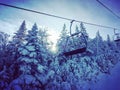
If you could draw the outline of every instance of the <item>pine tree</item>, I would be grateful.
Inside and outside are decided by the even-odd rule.
[[[23,45],[25,38],[26,32],[25,34],[26,30],[26,25],[24,20],[19,29],[11,41],[10,40],[6,47],[5,53],[7,53],[6,56],[6,67],[10,69],[11,70],[7,70],[10,71],[10,72],[12,76],[10,76],[14,78],[13,79],[17,77],[18,75],[19,77],[19,73],[17,72],[19,72],[18,68],[19,66],[17,60],[19,56],[18,49],[21,45]]]
[[[107,38],[108,46],[111,41],[110,37],[111,36],[107,35]]]
[[[47,37],[49,36],[46,29],[42,29],[42,28],[38,31],[38,35],[40,43],[44,46],[45,46],[46,48],[48,43],[49,45]]]
[[[84,47],[88,47],[85,45],[88,41],[88,35],[86,30],[82,22],[80,25],[80,29],[81,35],[79,39],[78,40],[79,46]]]
[[[6,51],[6,47],[8,43],[8,39],[9,35],[3,32],[0,32],[0,70],[2,70],[7,61],[6,60],[7,53],[4,51]]]
[[[11,41],[8,43],[6,53],[7,53],[9,54],[7,55],[11,57],[8,57],[8,61],[9,59],[13,60],[17,60],[18,55],[19,56],[17,51],[18,47],[22,45],[24,42],[26,34],[26,29],[27,31],[25,22],[24,20],[20,27],[18,31],[17,30],[17,34],[16,32],[14,37],[13,35],[13,37],[12,41]]]
[[[80,25],[81,31],[84,35],[84,37],[85,35],[87,39],[88,37],[88,35],[84,26],[82,22]]]
[[[27,34],[26,39],[27,43],[24,45],[18,48],[18,53],[19,51],[20,57],[18,58],[18,62],[19,61],[23,63],[24,64],[26,64],[24,65],[21,64],[21,67],[20,68],[24,74],[31,74],[31,70],[32,68],[30,63],[35,63],[36,65],[38,63],[38,59],[41,57],[37,56],[41,54],[39,54],[40,52],[41,47],[40,46],[42,45],[39,44],[39,40],[37,36],[38,30],[37,26],[35,23],[34,26],[31,28],[33,29],[28,31],[28,36]],[[27,65],[26,63],[28,63],[30,64]],[[27,70],[24,69],[27,68]],[[25,63],[24,63],[23,62],[25,62]]]
[[[26,29],[27,31],[25,22],[24,20],[20,27],[18,31],[16,32],[14,38],[13,36],[13,41],[12,42],[16,47],[20,45],[24,42],[26,35]]]
[[[101,36],[99,32],[99,30],[96,34],[96,37],[95,38],[90,40],[88,44],[88,48],[90,48],[94,53],[94,55],[98,55],[103,53],[104,51],[104,49],[105,45]]]
[[[66,38],[67,34],[66,24],[64,24],[63,27],[63,29],[62,29],[60,37],[62,38]]]
[[[38,80],[42,86],[41,85],[42,89],[47,82],[48,84],[49,77],[50,79],[51,77],[51,73],[55,73],[52,71],[51,71],[48,64],[50,59],[51,59],[47,52],[47,48],[44,45],[45,41],[43,41],[43,32],[39,33],[39,36],[38,34],[38,28],[36,24],[37,23],[35,23],[32,28],[32,29],[28,31],[28,35],[26,37],[26,43],[22,46],[18,48],[18,51],[20,55],[21,56],[17,59],[20,64],[20,70],[22,75],[27,76],[25,75],[30,75]],[[42,35],[41,36],[41,37],[40,39],[40,35]],[[50,74],[50,77],[49,76]]]
[[[38,33],[39,43],[42,45],[42,49],[44,50],[42,50],[44,61],[45,62],[47,63],[45,64],[49,66],[52,61],[53,57],[53,54],[50,50],[52,45],[50,40],[48,39],[49,35],[47,32],[47,29],[42,29],[42,27],[39,31],[38,29]]]
[[[5,69],[4,76],[1,78],[3,78],[2,82],[7,84],[6,85],[19,76],[20,72],[19,74],[19,70],[18,67],[19,69],[19,64],[17,63],[17,59],[19,55],[17,51],[18,48],[23,44],[23,40],[25,37],[25,32],[26,28],[25,21],[23,21],[23,22],[19,29],[13,38],[14,39],[10,42],[6,44],[4,51],[5,52],[4,57],[6,57],[2,60],[4,60],[4,66],[6,70]],[[3,42],[6,43],[6,41]]]
[[[5,50],[5,46],[6,47],[8,43],[8,39],[9,35],[3,32],[0,32],[0,51]]]
[[[58,50],[58,54],[60,54],[64,52],[65,52],[68,47],[67,42],[68,44],[67,39],[68,38],[67,31],[65,23],[61,32],[60,37],[57,44]]]

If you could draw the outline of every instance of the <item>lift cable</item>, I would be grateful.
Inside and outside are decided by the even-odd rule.
[[[120,16],[119,16],[113,11],[100,1],[99,0],[95,0],[100,4],[110,12],[118,18],[120,19]]]
[[[94,26],[106,28],[113,29],[120,30],[120,29],[113,27],[101,25],[87,22],[81,21],[73,19],[68,18],[55,15],[42,12],[30,9],[27,9],[25,8],[12,5],[1,3],[0,4],[0,5],[9,7],[18,9],[31,12],[34,13],[40,14],[53,17],[66,20],[70,21],[74,20],[74,22],[79,22],[79,23],[83,22],[82,23]]]

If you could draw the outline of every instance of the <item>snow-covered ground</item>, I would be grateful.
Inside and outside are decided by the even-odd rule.
[[[104,75],[106,74],[102,75],[102,76],[100,80],[101,81],[97,81],[99,82],[97,83],[92,87],[95,87],[91,90],[120,90],[120,61],[119,63],[115,65],[115,67],[111,70],[111,74],[109,75]]]

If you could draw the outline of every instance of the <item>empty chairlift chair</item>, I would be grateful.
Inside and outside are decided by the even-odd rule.
[[[116,29],[114,29],[114,41],[116,42],[120,42],[120,33],[116,33]]]
[[[68,37],[66,41],[66,44],[65,44],[65,52],[63,53],[65,56],[71,56],[76,54],[80,54],[86,52],[86,49],[87,49],[87,38],[89,37],[87,35],[86,36],[83,34],[83,32],[80,31],[80,32],[76,33],[73,34],[71,33],[72,24],[73,24],[74,20],[71,21],[71,25],[70,25],[70,36]],[[72,50],[70,50],[72,47],[69,47],[70,44],[69,44],[69,40],[72,40],[74,44],[74,46],[73,47],[76,47],[75,43],[76,41],[74,41],[74,38],[77,38],[78,39],[77,42],[81,43],[79,45],[81,45],[82,44],[84,46],[80,47],[78,46],[78,48],[77,49],[72,49]],[[82,38],[82,39],[81,39]],[[68,47],[69,47],[69,48]]]

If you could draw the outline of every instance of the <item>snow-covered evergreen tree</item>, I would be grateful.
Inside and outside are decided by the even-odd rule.
[[[86,38],[87,39],[88,39],[88,35],[84,26],[82,22],[80,25],[81,31],[84,35]]]
[[[40,43],[39,42],[38,35],[37,37],[38,32],[38,28],[36,24],[33,24],[35,25],[31,28],[33,29],[28,31],[28,36],[27,34],[26,39],[27,43],[24,45],[18,48],[18,53],[19,51],[20,57],[19,56],[18,61],[23,62],[23,64],[26,64],[24,65],[21,64],[21,67],[20,68],[24,75],[25,74],[31,74],[32,72],[31,71],[32,67],[30,66],[33,66],[29,63],[33,63],[34,66],[34,64],[37,65],[37,63],[38,63],[41,58],[42,60],[42,57],[40,55],[41,48],[42,48]]]
[[[13,38],[13,42],[12,43],[16,45],[14,46],[20,46],[18,45],[22,44],[25,39],[26,35],[26,29],[27,31],[25,22],[24,20],[20,27],[18,31],[16,32],[14,37]]]
[[[6,69],[4,73],[4,77],[3,80],[4,78],[3,82],[7,83],[6,84],[10,83],[10,81],[11,81],[19,76],[20,72],[19,71],[19,65],[17,61],[17,59],[19,55],[17,51],[17,49],[18,49],[20,45],[22,45],[24,37],[25,39],[25,34],[26,28],[25,21],[23,21],[23,22],[19,29],[13,38],[7,45],[4,50],[5,54],[4,55],[5,59],[4,57],[4,66]]]
[[[5,74],[7,61],[6,59],[7,57],[6,58],[7,54],[6,52],[5,52],[7,44],[8,44],[8,39],[9,35],[3,32],[0,32],[0,83],[2,83],[3,82],[4,84],[4,80],[9,80],[7,78],[6,72]],[[0,87],[1,89],[1,84]],[[6,77],[4,77],[5,75]],[[3,86],[4,86],[4,85],[3,84]]]
[[[38,83],[37,82],[37,87],[41,88],[41,89],[45,88],[45,87],[49,81],[50,77],[51,79],[53,74],[54,76],[54,71],[50,70],[48,63],[49,63],[50,57],[47,52],[47,49],[44,44],[46,42],[44,41],[43,40],[43,36],[42,38],[43,32],[39,33],[40,35],[41,33],[41,39],[39,34],[38,36],[38,28],[36,24],[37,23],[35,23],[32,28],[32,29],[28,31],[28,35],[26,37],[26,43],[22,45],[18,48],[19,56],[20,57],[16,60],[19,62],[20,66],[21,75],[20,76],[18,79],[22,77],[23,77],[24,81],[25,80],[29,80],[25,78],[24,77],[30,76],[28,77],[32,77],[32,79],[36,79]],[[34,82],[33,84],[31,80],[28,85],[26,82],[25,82],[28,87],[27,89],[31,88],[32,87],[30,86],[35,84]],[[34,88],[36,88],[35,86]],[[31,82],[31,85],[30,84]]]
[[[39,31],[38,29],[38,33],[39,43],[43,46],[41,47],[45,49],[43,50],[45,55],[43,55],[45,63],[46,62],[49,66],[50,62],[52,62],[53,55],[51,51],[50,50],[52,46],[51,42],[52,43],[53,42],[49,40],[49,35],[47,31],[47,29],[42,29],[42,27]]]
[[[57,44],[58,50],[58,52],[59,54],[64,52],[67,47],[68,46],[65,46],[67,42],[67,31],[65,23],[61,32],[60,37]]]
[[[96,37],[94,39],[90,39],[90,41],[88,43],[88,48],[92,50],[94,53],[94,55],[99,55],[103,53],[104,53],[105,46],[106,46],[99,32],[99,30],[96,34]]]
[[[75,39],[73,43],[77,43],[75,44],[77,49],[79,48],[88,47],[85,45],[88,41],[88,35],[86,29],[87,28],[85,28],[83,23],[80,23],[80,30],[76,25],[76,31],[75,29],[76,33],[82,32],[80,34],[76,35],[77,36],[73,39]]]
[[[8,43],[8,39],[9,35],[3,32],[0,32],[0,51],[5,50],[5,46],[6,47]]]
[[[7,58],[3,55],[7,54],[5,52],[7,44],[8,44],[8,39],[9,35],[3,32],[0,32],[0,58],[1,56],[0,61],[4,58]]]
[[[17,50],[19,46],[21,46],[23,44],[25,39],[26,31],[26,29],[27,31],[25,22],[24,20],[19,29],[15,34],[15,36],[13,36],[12,41],[10,41],[7,47],[7,54],[11,57],[9,58],[7,59],[10,60],[8,59],[17,60],[18,54]]]
[[[76,25],[75,33],[79,33],[81,31],[84,35],[87,40],[89,39],[88,46],[87,48],[93,50],[91,51],[95,52],[90,55],[83,53],[85,54],[81,54],[70,56],[72,57],[67,57],[63,56],[63,52],[64,54],[66,47],[65,49],[66,46],[68,50],[74,50],[80,48],[83,42],[82,42],[84,38],[83,36],[79,34],[71,38],[68,42],[67,46],[64,45],[66,45],[66,41],[68,37],[66,26],[65,23],[59,39],[57,44],[58,48],[58,53],[56,54],[52,54],[49,49],[48,35],[46,30],[40,29],[40,31],[35,23],[30,31],[29,29],[27,36],[25,33],[26,33],[26,25],[24,20],[23,22],[19,29],[15,34],[15,35],[9,44],[7,38],[9,36],[2,32],[0,32],[0,89],[4,90],[22,90],[22,89],[26,90],[30,89],[35,90],[69,90],[88,90],[90,89],[90,85],[96,83],[98,80],[99,75],[103,74],[110,74],[111,70],[120,60],[119,55],[120,55],[119,46],[115,42],[111,40],[109,35],[107,35],[107,40],[103,40],[102,37],[98,31],[95,38],[94,39],[90,39],[82,22],[80,25],[80,30]]]

